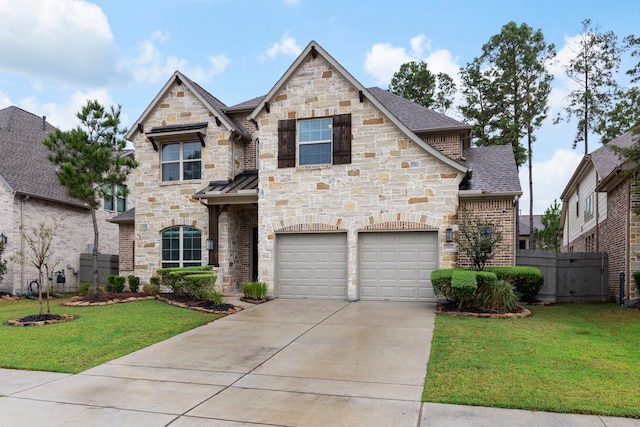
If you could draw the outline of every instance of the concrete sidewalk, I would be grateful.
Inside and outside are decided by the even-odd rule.
[[[280,426],[570,426],[640,426],[640,421],[630,419],[421,403],[421,396],[435,317],[435,307],[422,303],[360,302],[289,300],[275,300],[240,312],[76,375],[8,370],[0,371],[0,426],[64,425],[225,426],[259,425]]]

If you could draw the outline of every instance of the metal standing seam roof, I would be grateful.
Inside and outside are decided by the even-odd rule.
[[[49,151],[42,143],[43,139],[47,137],[48,133],[55,130],[54,126],[46,122],[44,118],[33,114],[14,106],[0,110],[0,176],[16,193],[79,207],[88,208],[83,202],[68,196],[67,188],[58,183],[56,171],[56,167],[47,158]]]
[[[248,194],[258,190],[258,170],[248,170],[236,175],[232,180],[225,180],[211,181],[207,187],[197,192],[194,196],[194,198],[208,198],[214,195]]]

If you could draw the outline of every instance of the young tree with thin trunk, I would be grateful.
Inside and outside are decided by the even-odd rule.
[[[120,106],[107,110],[95,100],[89,102],[76,114],[82,125],[70,131],[65,132],[58,130],[51,132],[42,143],[51,151],[47,159],[59,167],[58,181],[67,188],[69,196],[84,202],[90,208],[94,232],[93,259],[93,287],[94,295],[98,294],[98,274],[99,228],[96,213],[105,194],[105,185],[112,189],[114,184],[122,186],[126,196],[126,188],[124,184],[128,175],[137,165],[136,161],[120,155],[127,145],[122,136],[127,132],[120,125]]]
[[[582,23],[582,30],[574,56],[564,68],[568,77],[577,84],[577,88],[571,91],[568,96],[569,103],[557,117],[554,121],[568,120],[574,117],[577,119],[577,132],[572,146],[575,150],[578,143],[584,143],[584,155],[589,154],[588,141],[590,132],[598,132],[606,121],[606,114],[612,108],[618,88],[616,77],[621,60],[622,49],[619,47],[617,37],[612,31],[602,32],[599,26],[592,23],[590,19],[584,19]]]
[[[30,262],[38,271],[38,287],[39,315],[43,315],[43,297],[42,292],[49,275],[60,261],[53,258],[52,245],[53,239],[57,230],[57,225],[52,225],[42,222],[38,226],[33,228],[30,232],[26,230],[21,225],[20,230],[21,238],[26,242],[28,253],[18,251],[12,260],[20,264]],[[47,298],[47,313],[50,313],[49,302],[49,298]]]
[[[544,228],[540,230],[535,228],[532,233],[535,237],[536,248],[539,249],[559,251],[560,247],[560,238],[558,233],[559,231],[561,216],[561,208],[557,200],[554,200],[553,204],[547,208],[541,218],[541,222]]]
[[[489,131],[482,139],[475,141],[476,145],[512,145],[517,166],[529,162],[530,226],[533,230],[533,208],[532,147],[535,140],[535,131],[540,127],[548,112],[548,101],[551,88],[552,75],[547,70],[548,63],[556,56],[554,44],[547,44],[541,30],[534,30],[525,23],[518,25],[512,21],[502,27],[501,32],[493,36],[482,48],[482,54],[460,71],[466,86],[465,91],[467,104],[461,111],[473,125],[480,125]],[[526,137],[527,144],[526,150],[520,141]],[[483,109],[478,108],[478,100],[484,101]],[[530,235],[532,245],[534,235]]]

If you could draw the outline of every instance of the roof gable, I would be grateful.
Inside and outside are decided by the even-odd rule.
[[[501,195],[521,195],[522,191],[519,180],[518,171],[513,153],[513,148],[509,145],[502,146],[485,146],[464,149],[465,163],[472,171],[471,177],[467,179],[461,184],[461,188],[465,193],[461,192],[461,196],[492,195],[496,196]]]
[[[137,132],[143,132],[142,125],[147,119],[153,110],[167,94],[174,83],[181,85],[185,85],[213,115],[216,122],[224,126],[229,132],[234,133],[240,136],[244,139],[250,139],[251,135],[240,124],[225,113],[226,105],[220,101],[196,83],[187,77],[179,71],[175,71],[171,78],[167,82],[148,106],[136,122],[137,125],[131,128],[125,136],[126,140],[132,140]]]
[[[33,114],[14,106],[0,110],[0,176],[12,192],[52,201],[86,208],[85,204],[78,200],[69,197],[66,188],[58,183],[55,166],[47,158],[49,152],[42,142],[55,127],[46,122],[45,118]]]
[[[442,153],[422,140],[382,102],[361,84],[345,69],[321,47],[315,41],[311,41],[278,81],[261,101],[259,105],[252,111],[249,117],[256,122],[259,115],[275,97],[278,92],[283,88],[286,83],[298,70],[309,55],[315,56],[320,55],[361,94],[361,98],[365,98],[375,106],[379,110],[393,123],[411,140],[431,155],[459,172],[466,173],[467,169],[464,165],[446,156]]]

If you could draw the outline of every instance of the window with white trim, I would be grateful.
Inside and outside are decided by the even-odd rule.
[[[162,232],[161,243],[162,268],[197,266],[202,265],[202,231],[196,228],[185,226],[167,228]]]
[[[322,118],[320,119],[299,120],[298,128],[299,165],[331,164],[332,160],[332,134],[333,118]]]
[[[592,218],[594,214],[594,209],[595,193],[591,193],[586,199],[584,205],[584,220],[586,221]]]
[[[202,144],[199,142],[185,142],[181,143],[168,143],[162,145],[161,164],[162,162],[162,182],[173,181],[201,179],[202,157]]]
[[[105,184],[103,188],[104,198],[103,196],[104,201],[103,205],[105,210],[114,211],[121,213],[126,211],[126,186],[117,184]]]

